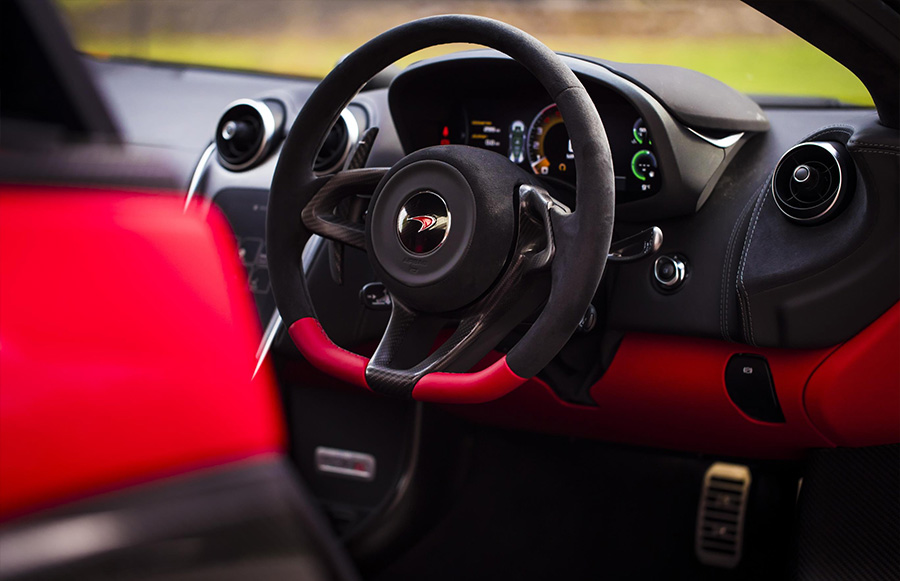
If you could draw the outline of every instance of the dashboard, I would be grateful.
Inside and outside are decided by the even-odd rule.
[[[598,314],[595,331],[575,334],[557,360],[540,375],[544,386],[532,394],[543,413],[519,413],[516,408],[483,406],[484,422],[516,423],[522,428],[654,444],[662,442],[635,411],[649,412],[665,434],[665,445],[684,449],[779,456],[810,446],[804,399],[815,397],[808,379],[823,357],[883,317],[900,296],[896,152],[900,147],[896,132],[881,125],[874,110],[786,100],[751,99],[700,73],[668,67],[614,63],[567,55],[563,59],[581,80],[595,103],[609,137],[617,180],[614,241],[655,226],[664,233],[657,255],[635,262],[610,264],[593,302]],[[168,151],[191,193],[188,204],[213,204],[225,214],[239,239],[249,290],[256,297],[261,326],[274,330],[263,215],[283,136],[315,86],[314,81],[192,70],[176,75],[164,68],[131,63],[87,61],[124,128],[126,141]],[[535,174],[560,201],[572,197],[577,168],[568,164],[564,119],[556,118],[552,101],[526,70],[492,51],[472,51],[430,59],[406,68],[387,84],[369,86],[347,105],[360,135],[376,126],[379,130],[367,166],[388,167],[422,148],[448,143],[490,149]],[[346,248],[342,272],[336,278],[329,244],[307,246],[308,279],[318,318],[337,345],[358,350],[377,341],[390,313],[362,305],[360,290],[375,280],[365,253]],[[796,157],[803,142],[826,142],[850,154],[843,175],[854,174],[854,186],[826,222],[807,224],[794,222],[777,206],[770,183],[780,160]],[[246,99],[283,106],[283,125],[271,135],[264,153],[238,172],[222,165],[215,152],[203,157],[229,104]],[[787,424],[747,421],[725,395],[722,372],[734,354],[754,354],[767,359]],[[661,257],[678,257],[687,275],[678,289],[661,289],[654,279],[654,262]],[[280,366],[299,357],[287,334],[266,333]],[[846,405],[821,407],[816,425],[836,422],[831,413]],[[654,175],[634,157],[645,148],[656,160]],[[188,93],[195,97],[160,108],[160,99]],[[710,440],[696,426],[734,438]],[[594,249],[585,248],[580,260],[594,260]],[[642,182],[634,172],[648,171]]]
[[[664,233],[660,255],[676,260],[684,270],[684,281],[676,288],[664,288],[655,277],[654,259],[612,266],[597,303],[604,326],[618,333],[645,332],[719,339],[767,347],[818,348],[845,341],[897,301],[897,280],[883,275],[896,248],[895,214],[873,211],[897,205],[888,193],[896,180],[896,167],[883,167],[888,155],[854,151],[856,134],[867,143],[891,138],[870,109],[763,107],[726,85],[693,71],[648,65],[625,65],[579,57],[564,57],[592,97],[609,136],[616,178],[616,240],[655,226]],[[351,135],[379,127],[367,166],[390,166],[419,149],[448,143],[489,149],[534,173],[560,201],[573,205],[577,170],[569,157],[565,123],[542,88],[525,69],[496,52],[479,50],[438,57],[411,66],[392,79],[389,88],[371,88],[355,96],[342,120],[353,119]],[[259,103],[275,100],[284,107],[284,123],[262,155],[242,171],[229,170],[213,157],[195,170],[196,198],[208,198],[225,212],[238,236],[263,327],[274,311],[268,279],[262,217],[283,134],[309,94],[309,84],[299,82],[252,95]],[[822,140],[852,151],[856,165],[844,169],[857,174],[854,187],[830,219],[819,225],[793,223],[772,200],[770,180],[779,160],[798,143]],[[343,275],[355,277],[353,285],[334,285],[328,257],[314,262],[313,298],[325,321],[332,312],[330,333],[346,346],[376,339],[385,316],[359,306],[359,288],[372,280],[364,256]],[[117,84],[113,92],[122,106],[133,106],[134,98]],[[116,70],[100,79],[122,79],[124,71]],[[94,68],[122,67],[114,63],[93,63]],[[164,82],[142,72],[145,83]],[[353,305],[353,317],[339,297]],[[828,316],[841,308],[841,318]],[[882,163],[874,170],[863,164]]]

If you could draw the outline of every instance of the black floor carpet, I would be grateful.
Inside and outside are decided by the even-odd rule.
[[[702,480],[707,467],[716,459],[474,427],[474,442],[467,480],[460,495],[451,502],[446,515],[398,560],[372,578],[378,581],[488,579],[775,579],[786,577],[796,485],[796,465],[781,463],[750,463],[753,475],[743,563],[735,570],[714,569],[699,564],[694,554],[695,523]]]

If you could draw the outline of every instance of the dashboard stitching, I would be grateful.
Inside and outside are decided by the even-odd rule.
[[[820,137],[832,131],[844,133],[851,136],[854,130],[851,126],[844,124],[834,124],[820,128],[806,137],[801,142]]]
[[[763,205],[768,197],[767,192],[770,182],[770,177],[760,191],[754,210],[754,214],[752,218],[752,226],[748,233],[744,247],[742,251],[742,258],[739,271],[738,282],[738,290],[743,299],[741,303],[742,314],[744,311],[744,303],[746,303],[746,313],[747,328],[745,334],[745,338],[750,345],[756,345],[753,338],[752,321],[752,313],[749,301],[749,297],[744,282],[744,273],[748,254]]]
[[[729,301],[728,282],[731,276],[730,272],[732,262],[731,258],[739,229],[750,209],[755,205],[756,197],[751,197],[749,201],[745,205],[736,221],[726,249],[725,258],[725,269],[723,273],[721,289],[722,295],[722,299],[720,302],[720,326],[724,340],[730,340],[728,325],[728,309]],[[761,191],[756,193],[757,197]],[[764,191],[766,183],[762,189]]]
[[[753,332],[752,313],[749,297],[744,280],[745,267],[749,251],[762,208],[768,196],[767,192],[772,176],[770,176],[765,185],[757,203],[752,220],[752,227],[748,233],[742,254],[742,258],[738,278],[738,291],[741,298],[740,304],[743,318],[744,318],[744,303],[746,303],[746,318],[747,328],[745,334],[745,340],[752,345],[756,345]],[[829,133],[842,133],[850,137],[854,131],[852,127],[845,125],[831,125],[819,129],[802,140],[802,142],[820,138]],[[881,153],[889,153],[882,151]]]
[[[852,151],[855,153],[867,153],[886,154],[891,155],[900,156],[900,151],[885,150],[871,149],[857,149]]]
[[[853,146],[857,145],[868,146],[873,147],[877,149],[885,149],[883,148],[891,149],[900,150],[900,145],[896,145],[883,143],[877,143],[861,141],[853,141],[849,143],[848,142],[848,146]],[[890,153],[898,153],[893,151]]]
[[[828,133],[840,133],[846,135],[849,141],[850,137],[854,134],[854,130],[852,127],[845,125],[832,125],[820,129],[804,138],[800,143],[825,137]]]

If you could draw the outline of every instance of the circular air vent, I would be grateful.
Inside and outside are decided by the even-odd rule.
[[[230,170],[239,171],[248,169],[260,161],[271,150],[273,142],[281,132],[284,120],[284,109],[280,102],[272,100],[262,101],[243,99],[232,103],[220,119],[216,131],[216,147],[221,164]]]
[[[791,220],[799,223],[810,224],[820,223],[836,215],[842,208],[852,193],[854,174],[848,154],[841,143],[831,142],[806,142],[795,146],[784,154],[775,169],[772,187],[774,200],[781,211]]]
[[[322,175],[328,174],[341,169],[351,150],[359,139],[359,127],[356,119],[352,112],[345,108],[337,121],[330,131],[317,156],[314,166],[315,173]]]

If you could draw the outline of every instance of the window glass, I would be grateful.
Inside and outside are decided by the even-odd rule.
[[[501,19],[532,34],[557,51],[573,52],[617,61],[670,64],[701,71],[749,94],[792,95],[830,97],[849,103],[871,105],[871,98],[856,77],[822,52],[737,0],[255,0],[57,0],[79,49],[99,57],[123,57],[322,78],[341,57],[384,30],[413,19],[435,14],[470,13]],[[461,47],[436,47],[403,60],[400,65]]]

